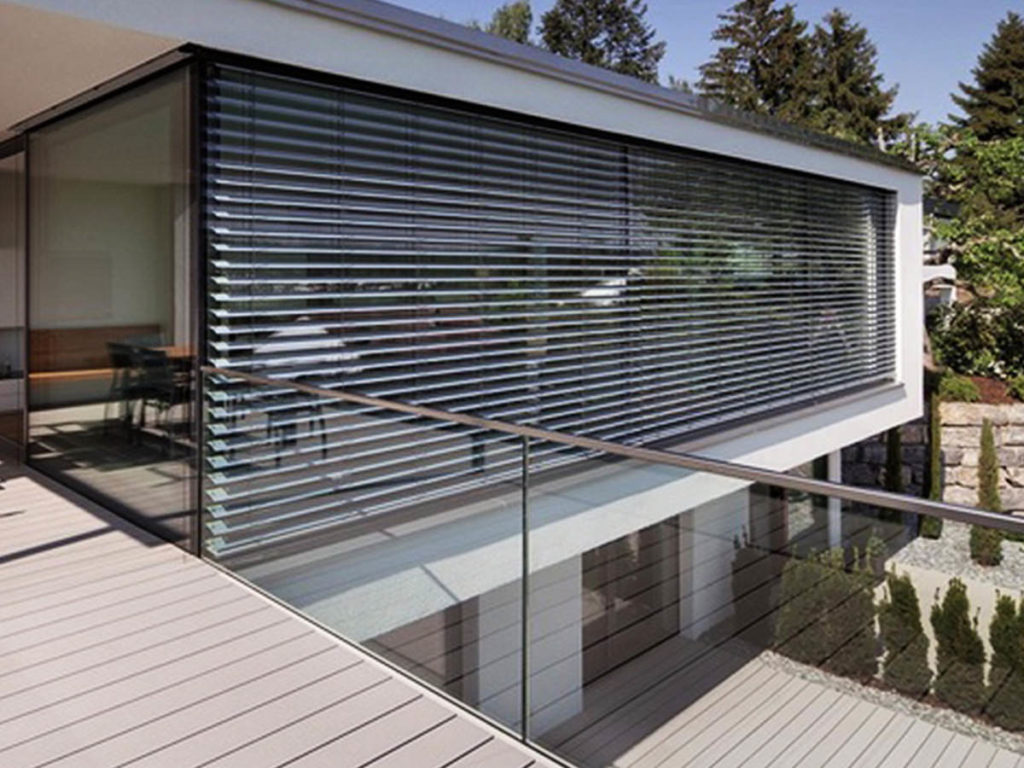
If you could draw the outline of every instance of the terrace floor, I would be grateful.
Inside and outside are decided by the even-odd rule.
[[[14,463],[0,463],[0,767],[69,766],[76,768],[223,766],[372,766],[521,768],[545,761],[523,746],[256,593],[215,568],[151,536]]]
[[[374,766],[514,768],[548,762],[515,741],[306,622],[208,564],[187,555],[12,462],[0,463],[0,767],[199,766]],[[632,665],[627,676],[608,675],[600,685],[636,688],[629,710],[590,708],[589,722],[568,723],[559,751],[587,764],[639,768],[792,766],[1022,768],[1023,756],[788,673],[757,658],[723,659],[713,687],[681,674],[665,678],[665,667],[680,654],[667,644],[644,658],[645,674]],[[658,722],[637,723],[635,717],[646,710]]]

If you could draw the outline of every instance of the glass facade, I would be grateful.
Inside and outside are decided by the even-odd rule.
[[[164,75],[30,132],[28,146],[28,456],[33,465],[175,541],[191,548],[521,735],[581,765],[602,765],[627,752],[772,645],[785,563],[812,548],[902,542],[903,526],[818,498],[375,407],[338,402],[315,389],[342,389],[623,443],[662,444],[894,381],[896,360],[894,198],[882,190],[730,159],[204,62],[199,114],[187,70]],[[199,362],[220,370],[198,376]]]
[[[24,151],[18,151],[0,158],[0,439],[21,446],[24,434],[24,385],[25,375],[24,352],[25,298],[25,204]]]
[[[190,262],[191,229],[188,173],[190,129],[186,75],[180,71],[31,133],[29,141],[30,230],[28,348],[28,457],[33,464],[173,540],[186,543],[193,533],[196,438],[193,415],[195,356],[195,281]]]

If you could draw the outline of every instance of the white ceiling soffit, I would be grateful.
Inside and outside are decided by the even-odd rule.
[[[130,30],[62,14],[39,10],[0,0],[0,140],[10,137],[10,126],[90,89],[180,45],[185,41]]]

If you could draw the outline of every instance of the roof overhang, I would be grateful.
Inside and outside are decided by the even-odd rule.
[[[919,173],[900,160],[869,147],[844,142],[768,119],[725,108],[708,101],[554,55],[532,46],[521,45],[466,27],[375,0],[173,0],[0,0],[0,129],[10,135],[11,127],[186,43],[603,130],[664,142],[729,154],[885,186],[879,175]],[[842,164],[838,157],[861,164],[861,172],[836,173]],[[743,152],[751,137],[760,137],[762,145],[756,153]],[[862,166],[886,167],[880,174]]]

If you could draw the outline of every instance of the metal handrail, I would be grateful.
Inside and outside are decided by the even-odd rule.
[[[636,460],[729,477],[819,495],[906,512],[927,515],[947,520],[980,525],[1015,533],[1024,533],[1024,520],[1010,514],[998,513],[967,506],[918,498],[875,489],[857,487],[821,480],[805,478],[743,464],[689,454],[631,446],[492,419],[374,397],[344,390],[325,389],[289,380],[268,378],[252,374],[209,366],[201,366],[202,373],[237,379],[262,386],[283,387],[320,397],[362,405],[544,441],[566,445]]]

